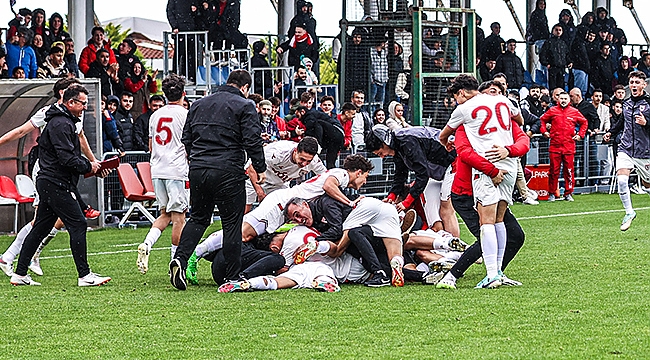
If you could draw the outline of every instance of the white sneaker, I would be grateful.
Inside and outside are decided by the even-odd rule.
[[[438,289],[456,289],[456,279],[450,274],[452,273],[447,273],[436,285],[437,290]]]
[[[41,276],[43,275],[43,271],[40,265],[40,261],[39,257],[34,257],[30,263],[29,267],[27,268],[30,270],[34,273],[39,276]]]
[[[523,204],[532,205],[538,205],[539,203],[539,202],[531,197],[527,197],[523,202]]]
[[[98,274],[96,274],[92,272],[89,273],[89,274],[81,278],[78,278],[78,286],[82,287],[91,286],[100,286],[110,281],[112,279],[109,277],[104,277]]]
[[[555,195],[551,194],[550,194],[548,198],[548,202],[554,202],[556,199]]]
[[[144,243],[143,243],[138,246],[138,252],[137,265],[139,270],[142,274],[146,274],[148,270],[148,259],[150,251],[149,252],[148,246]]]
[[[567,194],[569,195],[565,195],[564,198],[565,201],[573,202],[574,200],[571,194]]]
[[[13,264],[10,264],[6,263],[0,256],[0,268],[6,275],[10,277],[14,274],[13,269]]]
[[[529,195],[528,198],[532,198],[533,200],[537,200],[538,198],[538,193],[536,191],[532,190],[529,189],[528,191]]]
[[[42,284],[40,283],[32,280],[30,276],[29,275],[21,276],[14,273],[11,277],[10,283],[15,286],[29,285],[34,286],[39,286]]]

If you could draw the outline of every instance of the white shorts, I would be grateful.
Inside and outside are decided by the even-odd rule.
[[[250,205],[256,202],[257,200],[257,194],[254,188],[250,179],[249,179],[245,181],[246,193],[246,205]]]
[[[291,198],[291,192],[288,190],[277,190],[267,195],[257,208],[244,215],[243,221],[248,223],[254,227],[260,236],[264,231],[271,233],[280,227],[285,221],[283,212],[286,204]]]
[[[186,181],[182,180],[160,179],[156,178],[152,180],[154,186],[154,190],[159,209],[165,209],[166,212],[174,212],[183,213],[189,208],[189,195],[186,189]]]
[[[357,259],[345,251],[340,257],[334,258],[324,256],[316,255],[309,260],[312,262],[319,261],[329,266],[333,271],[337,280],[342,283],[349,282],[361,283],[366,281],[370,276],[370,274]]]
[[[323,276],[330,278],[336,283],[336,278],[332,268],[325,264],[320,262],[309,262],[309,261],[302,264],[294,265],[286,272],[279,276],[291,279],[298,284],[292,288],[312,288],[312,281],[318,277]]]
[[[623,152],[618,152],[616,160],[616,170],[623,169],[636,169],[637,173],[645,183],[650,183],[650,159],[644,159],[632,158],[627,154]]]
[[[398,213],[394,205],[383,202],[375,198],[366,197],[359,201],[357,205],[350,213],[343,224],[343,230],[348,230],[366,225],[371,227],[374,236],[382,238],[386,238],[401,239],[401,231]]]
[[[512,205],[512,195],[516,178],[516,173],[509,172],[505,174],[502,182],[497,186],[494,185],[490,177],[480,172],[474,171],[472,177],[473,178],[472,185],[475,204],[480,202],[483,206],[487,206],[497,204],[501,201],[506,201],[508,205]]]

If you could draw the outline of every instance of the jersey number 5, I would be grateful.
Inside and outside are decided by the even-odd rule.
[[[493,115],[492,111],[489,107],[485,106],[480,106],[475,108],[471,115],[473,119],[477,119],[477,117],[480,111],[485,111],[486,114],[485,119],[482,123],[479,129],[478,134],[481,136],[483,136],[497,131],[497,127],[487,127]],[[497,120],[502,129],[509,131],[510,129],[510,119],[509,117],[505,123],[500,108],[505,108],[508,114],[510,113],[508,105],[500,101],[495,107]]]
[[[158,145],[164,146],[171,142],[172,134],[171,128],[165,124],[173,122],[173,118],[160,118],[156,127],[156,133],[155,140]],[[159,134],[164,133],[166,134],[164,138]]]

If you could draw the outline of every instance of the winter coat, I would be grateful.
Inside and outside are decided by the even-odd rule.
[[[603,56],[599,56],[595,61],[592,67],[592,72],[589,79],[591,84],[593,84],[594,88],[600,88],[604,94],[613,95],[613,90],[612,85],[614,81],[614,76],[615,68],[612,63],[610,57],[604,58]]]
[[[149,152],[149,122],[150,118],[153,113],[152,111],[148,111],[143,113],[136,118],[133,125],[133,135],[132,133],[133,150],[138,151],[142,151]]]
[[[94,43],[91,38],[88,42],[88,44],[82,51],[79,58],[78,65],[80,71],[85,75],[86,75],[89,69],[91,63],[95,62],[96,58],[96,53],[98,49]],[[102,46],[104,48],[109,52],[109,65],[112,64],[117,63],[117,60],[113,51],[111,47],[110,41],[105,40]]]
[[[7,52],[6,57],[6,64],[8,68],[8,74],[12,75],[14,68],[19,66],[23,67],[27,78],[36,78],[39,65],[38,64],[37,57],[33,49],[28,45],[21,47],[17,44],[6,43],[6,48]]]
[[[580,128],[578,134],[584,139],[587,129],[587,121],[581,113],[575,108],[571,106],[564,108],[558,105],[552,107],[540,118],[541,122],[541,126],[540,130],[542,134],[547,133],[547,124],[551,122],[549,152],[554,153],[571,154],[575,154],[576,145],[572,137],[576,135],[576,127],[578,124]]]
[[[576,37],[570,47],[570,60],[573,65],[573,69],[581,70],[589,74],[591,70],[590,56],[587,50],[587,44],[586,40],[584,40],[587,32],[587,28],[578,28]]]
[[[288,60],[288,65],[292,66],[297,69],[298,66],[301,65],[301,56],[307,57],[313,61],[313,63],[317,63],[319,58],[319,45],[315,38],[310,46],[306,40],[301,42],[296,42],[295,47],[290,46],[291,38],[285,42],[279,45],[278,47],[283,49],[284,52],[289,51]],[[363,56],[368,57],[368,55],[366,54]]]
[[[132,116],[136,118],[149,110],[148,104],[151,93],[156,93],[158,90],[156,81],[148,74],[146,81],[141,78],[127,77],[124,81],[124,90],[131,92],[134,97],[133,107],[131,111]]]
[[[634,115],[643,114],[646,119],[650,119],[650,96],[646,93],[640,97],[631,97],[623,102],[623,120],[614,122],[610,130],[613,139],[620,134],[620,143],[618,149],[633,158],[644,159],[650,159],[650,120],[643,127],[635,122]]]
[[[172,30],[177,29],[182,32],[185,31],[192,31],[196,30],[194,15],[191,10],[191,6],[199,7],[201,5],[196,3],[196,1],[190,0],[169,0],[166,8],[167,18]]]
[[[482,52],[483,56],[482,60],[487,61],[492,60],[496,60],[499,56],[505,52],[505,41],[498,35],[492,34],[486,38],[484,42]]]
[[[124,150],[129,151],[134,150],[133,143],[133,120],[131,114],[127,111],[120,105],[114,115],[118,132],[123,143]]]
[[[107,97],[113,95],[120,96],[123,88],[121,83],[115,81],[107,72],[107,67],[103,67],[99,62],[95,61],[91,63],[89,68],[86,74],[86,78],[100,78],[101,94]]]
[[[124,152],[123,144],[118,132],[115,119],[114,119],[112,114],[107,118],[102,112],[103,125],[102,129],[103,149],[104,153],[113,151],[113,149]]]
[[[516,54],[509,51],[507,51],[498,58],[497,58],[495,70],[498,74],[500,72],[505,74],[507,78],[508,82],[508,87],[515,89],[520,89],[524,81],[524,68],[521,60]]]
[[[268,89],[272,89],[274,85],[272,75],[272,71],[267,70],[261,71],[255,74],[254,79],[254,90],[256,93],[264,95],[266,97]],[[251,67],[254,71],[255,68],[269,68],[270,66],[268,62],[266,57],[258,53],[251,57]]]
[[[587,121],[587,125],[589,130],[595,130],[599,128],[600,122],[600,118],[596,109],[593,104],[583,100],[578,104],[574,106],[583,116]]]
[[[550,35],[549,28],[548,20],[545,11],[537,8],[530,14],[529,22],[526,39],[530,43],[534,43],[535,41],[548,39]]]
[[[569,61],[569,49],[566,43],[562,39],[552,35],[550,39],[545,42],[540,52],[539,57],[540,63],[545,66],[549,65],[554,68],[564,68],[568,65]]]
[[[560,12],[558,23],[562,25],[563,31],[561,38],[567,45],[567,46],[571,44],[574,39],[576,35],[576,27],[574,21],[573,15],[569,9],[564,9]],[[567,24],[563,23],[561,19],[563,15],[568,15],[570,18]]]

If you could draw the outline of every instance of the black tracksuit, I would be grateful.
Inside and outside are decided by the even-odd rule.
[[[175,257],[179,260],[184,272],[188,260],[210,222],[216,204],[220,212],[223,231],[223,254],[226,268],[224,281],[237,280],[241,270],[241,228],[246,200],[245,183],[246,177],[244,167],[247,155],[251,158],[254,169],[259,173],[266,170],[261,134],[262,130],[254,103],[244,97],[239,89],[233,86],[226,85],[218,88],[216,93],[197,100],[190,109],[183,132],[182,140],[189,158],[189,175],[192,212],[190,219],[184,227]]]
[[[326,165],[328,169],[334,168],[337,157],[340,150],[344,145],[344,134],[342,126],[339,121],[330,117],[324,113],[311,108],[301,119],[306,128],[305,135],[314,137],[316,138],[326,154]]]
[[[270,275],[279,270],[285,266],[285,259],[281,254],[274,253],[269,250],[264,250],[256,249],[251,242],[242,243],[241,258],[241,268],[243,269],[239,274],[241,278],[250,279],[259,276]],[[215,282],[220,285],[226,282],[226,265],[224,251],[221,249],[207,256],[206,259],[212,262],[212,275]]]
[[[87,261],[86,236],[86,220],[76,198],[79,175],[91,172],[91,163],[81,155],[79,138],[75,130],[75,123],[81,120],[70,113],[65,106],[52,106],[46,113],[46,125],[39,139],[39,158],[40,170],[35,184],[40,197],[40,201],[33,229],[26,238],[22,247],[16,270],[16,274],[23,276],[27,274],[28,267],[33,256],[41,242],[51,230],[58,217],[62,220],[66,227],[70,236],[70,246],[77,269],[79,278],[86,276],[90,271]]]

